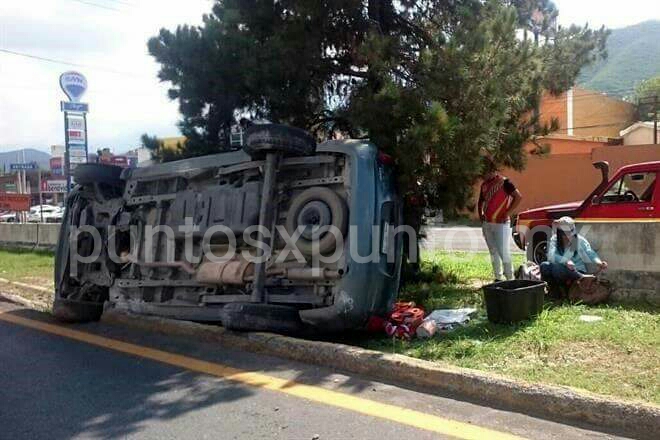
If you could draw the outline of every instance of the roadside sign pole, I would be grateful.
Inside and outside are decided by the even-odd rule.
[[[23,192],[24,194],[28,194],[26,171],[25,169],[22,169],[22,184]],[[25,149],[21,149],[22,156],[21,163],[24,164],[25,162]],[[22,213],[23,217],[23,222],[27,222],[27,213],[23,212],[25,213]]]
[[[85,155],[85,162],[87,163],[89,159],[88,154],[88,140],[87,135],[88,135],[87,131],[87,127],[86,112],[83,112],[84,130],[84,135]]]
[[[69,71],[61,74],[59,78],[59,83],[62,90],[69,100],[60,102],[60,109],[64,115],[65,141],[65,156],[66,190],[67,196],[70,192],[73,181],[72,176],[72,169],[83,163],[87,163],[88,157],[88,149],[86,119],[86,114],[89,110],[88,104],[80,102],[80,99],[87,89],[87,80],[81,73],[73,71]],[[73,116],[70,121],[69,115]]]
[[[44,221],[43,216],[43,203],[42,182],[42,177],[41,168],[39,168],[38,171],[38,179],[39,195],[40,211],[41,223],[45,222]]]
[[[71,183],[71,170],[70,157],[69,146],[68,123],[68,112],[64,110],[64,120],[65,142],[65,169],[67,185],[66,190],[66,194],[68,195],[70,191]]]

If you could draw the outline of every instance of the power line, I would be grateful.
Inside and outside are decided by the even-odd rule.
[[[41,61],[70,66],[102,71],[114,74],[135,77],[151,77],[144,75],[111,69],[105,67],[76,63],[44,57],[31,54],[4,49],[0,48],[0,52]]]
[[[120,12],[122,11],[119,9],[108,6],[98,4],[90,2],[88,2],[84,0],[70,0],[81,4],[82,4],[98,8]]]
[[[120,0],[105,0],[111,2],[121,4],[126,6],[130,6],[130,7],[134,6],[134,4],[126,1]]]
[[[595,128],[603,127],[607,127],[620,125],[620,123],[618,122],[612,122],[614,123],[604,124],[598,124],[585,126],[573,127],[569,128],[574,130],[578,129]],[[560,128],[556,130],[552,130],[550,134],[551,134],[558,131],[566,131],[570,129],[568,128]]]

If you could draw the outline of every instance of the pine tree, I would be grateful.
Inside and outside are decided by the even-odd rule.
[[[450,2],[438,0],[217,0],[200,27],[181,26],[173,32],[164,29],[147,43],[150,52],[161,65],[159,79],[170,83],[169,97],[178,100],[182,117],[180,128],[187,141],[180,151],[182,157],[206,154],[229,147],[229,128],[239,117],[261,118],[306,128],[322,139],[340,133],[353,137],[367,137],[396,159],[402,193],[425,197],[431,205],[451,210],[466,206],[472,194],[472,187],[481,171],[480,155],[487,151],[500,163],[519,168],[524,166],[523,144],[544,128],[537,126],[534,112],[544,88],[558,94],[571,86],[582,67],[603,54],[607,30],[593,31],[586,27],[557,28],[554,23],[558,10],[549,0],[455,0]],[[534,38],[520,38],[521,30],[531,32]]]

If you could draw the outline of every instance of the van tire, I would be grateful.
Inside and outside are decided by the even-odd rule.
[[[316,150],[316,141],[307,131],[297,128],[279,124],[260,124],[253,125],[246,130],[245,137],[246,140],[242,150],[252,157],[262,157],[269,153],[281,153],[285,155],[302,156],[313,154]]]
[[[84,301],[71,300],[63,298],[55,298],[53,303],[52,312],[56,319],[60,321],[73,323],[97,321],[99,320],[103,312],[103,303]]]
[[[114,186],[121,186],[122,182],[120,177],[123,169],[117,166],[93,163],[79,164],[73,172],[75,182],[82,185],[97,183],[103,183]]]

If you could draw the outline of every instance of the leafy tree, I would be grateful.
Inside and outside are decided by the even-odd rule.
[[[164,162],[178,159],[182,157],[182,145],[177,143],[176,149],[166,148],[162,141],[156,136],[151,136],[145,133],[146,134],[141,135],[141,145],[151,151],[152,159],[159,162]]]
[[[530,31],[534,37],[535,44],[539,44],[541,35],[547,43],[554,34],[558,12],[557,8],[551,0],[509,0],[508,4],[516,8],[518,15],[518,25],[523,31],[523,37],[526,40]]]
[[[638,115],[640,120],[651,120],[660,113],[656,107],[660,101],[660,75],[652,77],[639,83],[635,89],[634,101],[637,105]]]
[[[660,75],[659,75],[652,78],[642,81],[636,86],[635,91],[635,101],[639,101],[641,99],[645,99],[657,96],[660,98]]]
[[[160,80],[170,82],[170,97],[178,100],[182,117],[180,128],[187,139],[180,156],[200,155],[229,147],[229,127],[244,115],[304,127],[322,139],[342,135],[369,138],[397,160],[402,192],[426,198],[430,205],[451,209],[464,207],[472,196],[472,186],[481,172],[481,155],[487,151],[498,163],[520,168],[524,166],[524,143],[548,128],[538,126],[535,111],[543,88],[559,94],[572,85],[581,67],[603,54],[607,30],[593,31],[586,27],[555,28],[556,9],[552,1],[409,0],[217,0],[200,27],[180,26],[173,32],[164,29],[147,43],[150,52],[161,65]],[[533,33],[534,39],[520,38],[521,30]]]

